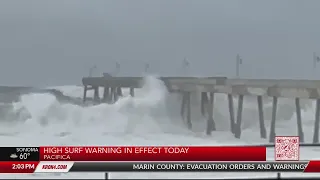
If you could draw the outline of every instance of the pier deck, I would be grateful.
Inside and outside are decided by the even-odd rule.
[[[263,97],[273,97],[273,104],[271,124],[269,136],[269,141],[273,142],[276,134],[275,130],[278,99],[282,97],[295,99],[296,112],[297,118],[298,136],[300,136],[300,141],[304,142],[304,136],[301,119],[300,98],[312,99],[316,100],[315,118],[313,143],[319,143],[320,107],[320,80],[304,80],[282,79],[229,79],[225,77],[159,77],[165,84],[169,92],[174,92],[182,94],[181,113],[182,118],[186,120],[187,127],[192,129],[190,97],[192,93],[197,92],[201,93],[201,110],[202,114],[208,114],[206,133],[209,135],[216,129],[213,117],[214,97],[214,93],[221,93],[226,94],[228,98],[230,121],[230,130],[236,138],[241,138],[241,129],[243,102],[244,96],[256,96],[258,106],[260,129],[260,134],[261,138],[267,138],[267,134],[264,121],[263,102]],[[121,88],[130,88],[130,94],[134,97],[134,89],[143,87],[144,77],[113,77],[85,77],[81,80],[84,86],[84,102],[86,99],[86,92],[91,89],[95,90],[94,98],[97,102],[101,102],[111,103],[117,101],[118,97],[122,95]],[[233,98],[236,94],[238,97],[238,110],[235,115]],[[100,98],[98,88],[104,86],[104,93],[102,101]]]

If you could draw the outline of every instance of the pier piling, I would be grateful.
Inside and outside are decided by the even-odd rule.
[[[186,94],[186,99],[187,103],[186,101],[187,107],[187,123],[188,129],[192,129],[191,113],[191,94],[192,93],[188,92]]]
[[[320,99],[317,99],[316,102],[316,106],[315,119],[314,130],[313,143],[319,143],[319,131],[320,115]]]
[[[131,87],[130,90],[130,94],[133,98],[135,94],[134,92],[134,88]]]
[[[99,89],[99,87],[93,87],[94,91],[94,103],[96,104],[100,103]]]
[[[242,118],[243,102],[244,97],[243,95],[239,95],[238,102],[237,118],[235,133],[235,137],[239,139],[240,139],[241,135],[241,130]]]
[[[205,116],[206,114],[206,108],[205,107],[207,106],[208,102],[208,97],[207,92],[201,92],[201,112],[202,116]]]
[[[111,87],[111,92],[110,96],[109,103],[114,103],[115,101],[115,87]]]
[[[300,142],[304,142],[304,136],[302,124],[301,111],[300,102],[300,98],[295,98],[296,113],[297,121],[297,126],[298,134],[300,141]]]
[[[185,119],[185,109],[187,101],[186,99],[187,97],[185,92],[182,93],[182,98],[180,112],[181,117],[184,122]]]
[[[267,132],[265,124],[263,101],[263,97],[272,97],[272,111],[269,141],[273,143],[276,133],[276,119],[278,102],[278,98],[290,98],[295,99],[296,114],[297,120],[297,130],[301,142],[305,141],[302,116],[301,111],[301,104],[300,99],[304,98],[309,99],[316,99],[315,120],[314,126],[313,143],[319,143],[320,109],[320,80],[267,79],[229,79],[225,77],[159,77],[159,80],[162,80],[170,93],[180,93],[182,97],[180,113],[183,120],[189,129],[192,129],[191,106],[191,93],[201,93],[201,105],[200,109],[202,116],[206,116],[206,127],[204,130],[208,136],[217,129],[214,114],[214,96],[218,93],[222,93],[227,95],[230,121],[230,130],[236,139],[241,137],[241,131],[243,104],[244,96],[253,96],[257,98],[258,111],[259,115],[260,135],[263,139],[267,139]],[[130,88],[130,96],[135,97],[135,88],[141,88],[144,81],[142,77],[114,77],[107,75],[103,77],[86,77],[81,80],[84,86],[83,103],[88,99],[87,95],[87,91],[94,90],[94,95],[93,99],[96,104],[101,102],[112,103],[116,102],[120,96],[123,96],[122,88]],[[234,95],[238,96],[238,105],[236,117],[235,116],[235,109],[233,99]],[[100,87],[104,88],[102,101],[100,98],[98,88]],[[296,134],[288,134],[288,136],[295,136]]]
[[[278,99],[277,97],[273,97],[272,110],[272,116],[270,130],[269,142],[274,142],[274,139],[276,135],[275,129],[276,125],[276,121],[277,107]]]
[[[110,91],[109,93],[109,87],[107,86],[105,86],[104,89],[102,102],[107,103],[108,101]]]
[[[87,86],[85,84],[84,88],[83,99],[83,103],[85,103],[87,98]]]
[[[214,93],[210,92],[210,94],[209,98],[210,98],[206,106],[207,108],[208,115],[207,122],[207,128],[206,133],[207,135],[211,135],[212,131],[215,131],[216,130],[215,123],[213,117],[214,100]]]
[[[231,133],[235,134],[235,122],[234,111],[234,107],[233,98],[232,94],[228,94],[228,103],[229,109],[230,123],[230,127]]]
[[[123,96],[122,89],[123,88],[119,87],[117,89],[117,94],[120,98],[121,97]]]
[[[113,102],[114,104],[117,100],[118,102],[119,97],[118,90],[120,88],[115,87],[117,88],[114,88],[113,95],[114,96],[113,98]]]
[[[263,101],[262,96],[257,96],[258,109],[259,117],[260,133],[261,138],[265,139],[266,137],[267,139],[267,136],[265,124],[264,120],[263,105]]]

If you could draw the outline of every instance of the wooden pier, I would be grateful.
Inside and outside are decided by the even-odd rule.
[[[241,138],[241,130],[243,103],[244,96],[253,96],[257,98],[257,104],[259,116],[260,130],[260,134],[261,138],[267,138],[267,132],[264,121],[263,102],[263,97],[272,97],[273,101],[272,106],[272,116],[269,137],[269,142],[274,142],[276,122],[278,98],[294,98],[296,109],[298,134],[301,142],[304,142],[304,134],[302,125],[301,114],[300,99],[312,99],[316,100],[315,119],[313,139],[313,143],[319,143],[320,103],[320,81],[316,80],[302,80],[280,79],[229,79],[225,77],[159,77],[165,84],[169,92],[176,93],[180,93],[182,97],[181,108],[181,116],[186,118],[188,128],[192,129],[191,110],[191,93],[197,92],[201,94],[201,112],[208,115],[207,121],[206,132],[209,136],[216,128],[213,114],[214,102],[214,97],[216,93],[224,93],[228,98],[230,122],[230,131],[237,138]],[[130,88],[130,95],[134,97],[134,89],[143,87],[144,77],[116,77],[107,76],[103,77],[84,77],[82,80],[84,87],[83,101],[85,102],[87,98],[87,90],[94,90],[94,96],[93,98],[96,103],[113,103],[118,100],[119,96],[122,96],[122,88]],[[233,97],[238,96],[237,112],[235,115]],[[99,86],[104,88],[103,98],[100,100],[99,91]]]

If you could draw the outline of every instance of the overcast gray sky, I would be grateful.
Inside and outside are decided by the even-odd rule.
[[[240,75],[244,78],[320,78],[320,62],[318,72],[313,73],[313,52],[320,54],[320,0],[315,0],[0,0],[0,85],[56,85],[79,84],[82,77],[88,75],[89,68],[95,64],[99,67],[93,74],[100,75],[103,71],[114,72],[116,60],[122,65],[120,75],[141,75],[144,69],[144,62],[150,62],[150,72],[162,75],[182,75],[181,61],[186,57],[191,65],[189,70],[191,75],[235,77],[235,59],[237,52],[241,55],[243,62]]]

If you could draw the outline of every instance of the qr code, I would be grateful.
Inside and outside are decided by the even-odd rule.
[[[299,137],[297,136],[276,136],[275,139],[275,160],[278,161],[298,161],[299,159]]]

